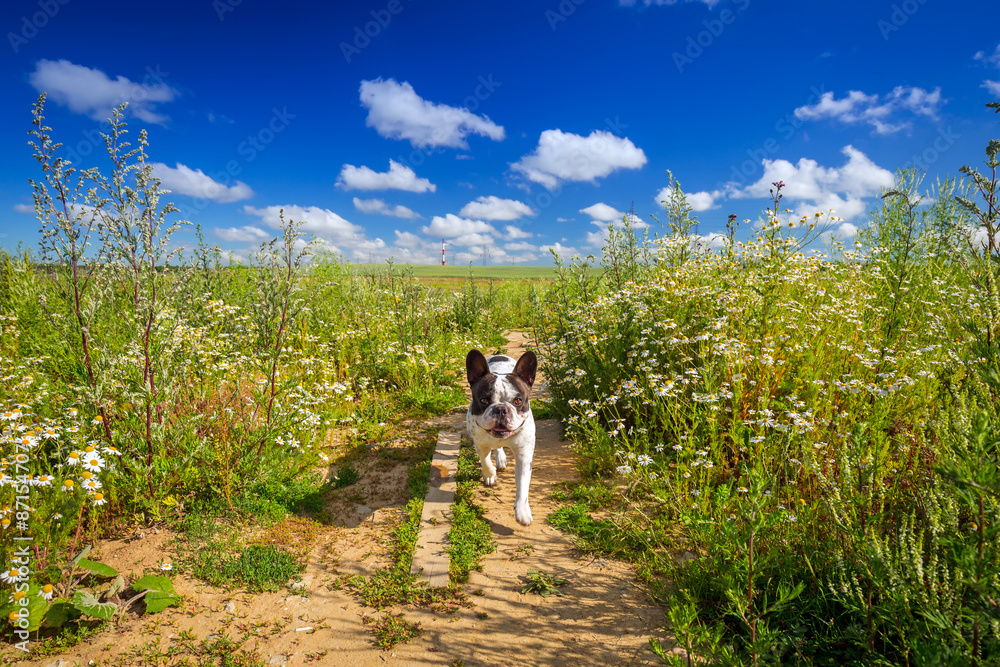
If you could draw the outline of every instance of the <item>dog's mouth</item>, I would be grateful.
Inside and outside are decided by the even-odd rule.
[[[508,429],[498,428],[494,428],[488,432],[495,437],[500,438],[505,438],[510,435],[512,431]]]

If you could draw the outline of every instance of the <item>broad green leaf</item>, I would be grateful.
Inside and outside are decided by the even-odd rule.
[[[3,606],[1,613],[6,621],[10,624],[9,616],[12,612],[16,612],[25,607],[28,611],[29,624],[27,629],[32,632],[38,629],[42,621],[49,603],[49,602],[39,595],[40,587],[36,584],[30,584],[27,594],[27,605],[21,605],[14,602],[10,602]]]
[[[113,568],[102,563],[85,559],[81,559],[77,564],[79,568],[88,570],[92,573],[103,577],[112,578],[118,576],[118,572]]]
[[[175,594],[159,591],[150,590],[146,595],[144,599],[146,604],[146,613],[154,613],[159,612],[167,607],[177,603],[181,597]]]
[[[72,599],[73,605],[80,611],[90,616],[105,620],[109,620],[117,610],[118,605],[110,602],[101,603],[90,591],[78,590],[74,595]]]
[[[60,627],[68,621],[79,616],[80,612],[69,599],[62,598],[53,601],[44,615],[44,625],[51,628],[56,628]]]
[[[145,590],[158,591],[174,594],[175,590],[172,582],[168,577],[159,575],[146,575],[132,584],[133,589],[140,592]]]
[[[85,558],[87,554],[91,551],[92,547],[91,545],[88,545],[78,554],[70,561],[69,566],[72,567],[76,566],[81,560]]]

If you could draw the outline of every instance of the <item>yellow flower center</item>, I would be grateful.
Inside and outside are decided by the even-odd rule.
[[[21,600],[27,595],[23,592],[18,591],[13,594],[13,598],[15,602]]]
[[[64,481],[63,485],[68,488],[73,488],[74,484],[73,480],[68,479]]]
[[[90,465],[95,467],[99,465],[99,461],[96,459],[91,459],[90,461]]]
[[[99,492],[94,494],[94,499],[98,501],[102,500],[103,498],[103,493],[102,493]]]
[[[88,472],[84,472],[81,476],[86,480],[90,479],[92,477],[92,473]]]
[[[94,447],[89,445],[85,448],[84,452],[91,453],[95,451]]]
[[[43,594],[48,594],[52,592],[55,588],[50,584],[48,584],[43,586],[41,590]]]

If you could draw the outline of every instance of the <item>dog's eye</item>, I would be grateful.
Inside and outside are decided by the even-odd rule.
[[[485,397],[480,399],[480,403],[483,405],[487,405],[489,402],[489,400]]]
[[[522,402],[521,398],[517,397],[518,398],[514,398],[513,402],[515,406],[519,406],[523,403]]]

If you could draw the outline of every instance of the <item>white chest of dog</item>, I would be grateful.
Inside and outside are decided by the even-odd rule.
[[[471,350],[466,359],[467,376],[472,392],[472,398],[467,415],[467,428],[480,460],[485,485],[492,486],[496,483],[497,470],[507,467],[507,459],[503,448],[508,447],[514,452],[515,460],[516,497],[514,507],[516,520],[525,527],[531,523],[532,517],[528,499],[532,460],[535,443],[535,425],[530,406],[530,394],[537,370],[537,357],[529,350],[517,360],[505,355],[493,355],[488,359],[478,350]],[[491,458],[495,450],[495,465]]]

